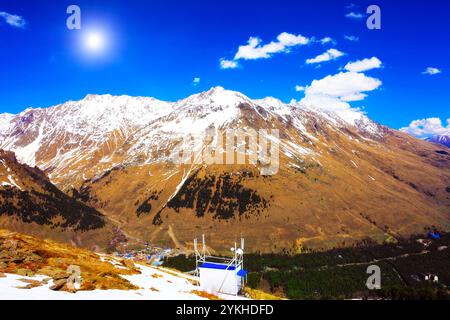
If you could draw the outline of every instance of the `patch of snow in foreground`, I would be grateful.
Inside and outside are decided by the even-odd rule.
[[[185,278],[180,276],[170,274],[160,269],[138,265],[141,270],[141,274],[136,275],[124,276],[123,277],[142,289],[136,290],[105,290],[79,291],[76,293],[71,293],[60,291],[53,291],[48,288],[54,285],[52,281],[39,287],[28,289],[19,289],[27,284],[19,280],[24,279],[41,281],[49,277],[41,276],[26,277],[7,273],[5,278],[0,278],[0,300],[201,300],[206,299],[190,292],[194,290],[202,290],[190,282]],[[243,297],[238,297],[222,295],[219,298],[226,299],[243,299]]]

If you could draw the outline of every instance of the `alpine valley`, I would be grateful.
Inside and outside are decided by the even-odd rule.
[[[236,238],[245,237],[248,251],[296,253],[308,248],[317,250],[349,246],[369,237],[379,243],[421,233],[433,227],[450,232],[450,148],[421,140],[376,123],[357,110],[330,112],[318,106],[308,106],[293,102],[286,104],[274,98],[251,99],[240,93],[217,87],[173,103],[145,97],[89,95],[80,101],[71,101],[48,108],[30,108],[16,115],[0,114],[0,157],[0,223],[2,228],[65,241],[80,246],[105,248],[120,229],[127,237],[180,248],[190,248],[194,237],[205,233],[212,248],[225,250]],[[195,138],[191,150],[198,155],[209,145],[204,139],[206,130],[213,129],[279,129],[279,171],[273,175],[261,175],[261,163],[237,165],[175,164],[171,157],[188,134]]]

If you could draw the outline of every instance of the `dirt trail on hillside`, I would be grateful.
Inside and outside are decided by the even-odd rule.
[[[176,237],[173,231],[172,225],[169,225],[169,228],[167,232],[170,237],[174,243],[176,248],[183,249],[185,249],[184,245],[181,244]]]

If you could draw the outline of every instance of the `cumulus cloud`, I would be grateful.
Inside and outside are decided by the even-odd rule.
[[[310,95],[306,94],[304,98],[299,102],[302,104],[319,108],[324,110],[336,112],[348,110],[352,110],[350,104],[337,98],[325,95]]]
[[[450,135],[450,117],[447,121],[447,126],[443,126],[441,119],[436,117],[421,119],[412,121],[409,126],[401,128],[400,131],[411,134],[420,138],[424,138],[437,135]]]
[[[365,15],[361,14],[363,13],[355,12],[350,12],[346,14],[345,17],[352,19],[354,19],[359,20],[364,19]]]
[[[277,36],[277,40],[263,45],[261,39],[257,37],[250,37],[246,45],[239,46],[238,50],[234,58],[234,60],[244,59],[245,60],[264,59],[269,58],[275,54],[283,52],[288,52],[291,47],[308,44],[311,40],[301,35],[296,35],[284,32]]]
[[[314,38],[308,38],[299,34],[297,35],[285,32],[283,32],[277,36],[276,40],[272,41],[269,43],[264,44],[260,38],[256,37],[250,37],[246,45],[239,46],[234,58],[230,60],[225,58],[220,59],[220,67],[223,69],[234,69],[239,67],[238,60],[246,60],[267,59],[278,53],[288,53],[293,47],[305,45],[315,41]],[[319,41],[329,41],[325,38]]]
[[[367,96],[366,92],[372,91],[377,89],[383,84],[380,80],[375,78],[369,77],[361,73],[349,72],[342,72],[338,74],[331,75],[319,80],[314,80],[310,85],[305,88],[305,96],[300,102],[301,104],[335,112],[350,123],[354,123],[355,120],[361,117],[361,113],[358,108],[354,108],[348,103],[354,101],[359,101],[364,100]]]
[[[359,37],[350,35],[344,35],[344,39],[349,40],[347,41],[355,42],[359,41]]]
[[[3,18],[6,23],[14,27],[20,28],[24,28],[26,24],[26,22],[24,18],[20,16],[12,14],[10,14],[6,12],[0,12],[0,18]]]
[[[295,91],[300,92],[305,91],[305,87],[304,86],[296,85],[295,87]]]
[[[347,101],[346,97],[354,97],[350,100],[355,101],[353,98],[357,95],[367,91],[372,91],[378,88],[382,83],[381,81],[375,78],[369,77],[361,73],[349,72],[342,72],[335,75],[330,75],[320,80],[313,80],[310,86],[307,87],[305,91],[307,95],[325,95],[342,99]]]
[[[362,72],[367,71],[373,69],[381,68],[382,64],[382,63],[377,57],[373,57],[369,59],[358,60],[353,62],[349,62],[344,68],[346,70],[352,72]]]
[[[337,59],[338,58],[344,55],[344,53],[336,49],[330,49],[325,52],[311,59],[307,59],[306,62],[308,64],[312,64],[324,62]]]
[[[442,72],[440,69],[433,67],[430,67],[426,68],[426,70],[422,72],[422,74],[433,75],[438,74]]]
[[[221,69],[234,69],[238,67],[238,63],[236,61],[230,60],[229,60],[222,58],[220,61],[220,65]]]

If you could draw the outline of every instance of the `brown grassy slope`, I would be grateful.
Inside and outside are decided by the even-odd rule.
[[[65,194],[52,184],[43,172],[37,168],[32,168],[17,161],[13,153],[0,150],[0,223],[3,228],[50,238],[61,241],[69,241],[76,245],[91,247],[99,246],[104,247],[107,243],[110,232],[110,225],[106,218],[96,210],[79,201]],[[11,180],[17,185],[12,185]]]
[[[183,246],[190,243],[193,237],[206,233],[213,247],[228,250],[230,243],[241,236],[247,237],[247,249],[268,252],[286,250],[293,252],[309,247],[316,249],[350,245],[366,237],[380,241],[422,232],[432,224],[448,230],[450,222],[450,154],[441,147],[380,126],[376,127],[383,136],[331,121],[311,111],[296,110],[285,120],[262,109],[243,104],[239,106],[241,118],[226,126],[230,128],[279,128],[282,145],[279,174],[268,177],[260,176],[258,166],[178,166],[168,163],[147,163],[145,154],[139,156],[132,162],[119,166],[87,181],[79,181],[85,172],[75,169],[78,180],[65,179],[61,184],[67,191],[74,184],[77,198],[96,208],[124,229],[129,235],[173,246]],[[124,143],[113,153],[113,163],[120,163],[142,136],[137,134]],[[160,146],[151,159],[169,153],[175,145],[175,140]],[[91,178],[94,172],[103,172],[102,168],[93,166],[86,176]],[[289,146],[290,142],[308,151],[303,153]],[[307,132],[296,127],[299,121],[303,124]]]
[[[148,165],[115,170],[103,178],[85,185],[88,202],[109,216],[114,217],[128,233],[158,242],[174,245],[174,237],[182,243],[189,243],[194,236],[206,233],[213,247],[226,249],[237,237],[246,236],[248,249],[270,252],[286,249],[292,252],[300,250],[304,246],[318,249],[339,246],[347,246],[366,237],[380,241],[421,232],[427,227],[435,225],[448,230],[450,223],[450,155],[442,152],[441,147],[389,130],[383,140],[368,140],[351,131],[346,135],[316,123],[310,130],[320,130],[321,140],[313,142],[314,155],[295,159],[282,156],[280,171],[276,176],[262,177],[254,166],[209,166],[200,170],[193,168],[188,179],[175,197],[169,201],[189,168],[166,165]],[[254,201],[241,212],[242,194],[250,195]],[[215,204],[215,196],[219,198],[220,205]],[[293,136],[297,133],[286,131]]]
[[[45,275],[56,281],[62,279],[67,278],[67,268],[72,265],[80,266],[82,280],[80,290],[109,289],[119,289],[124,290],[137,288],[128,281],[120,276],[140,273],[137,269],[129,264],[124,263],[123,268],[116,268],[111,264],[107,262],[102,262],[98,255],[87,250],[55,242],[0,229],[0,273],[10,273],[24,275],[32,275],[34,274]]]

